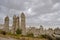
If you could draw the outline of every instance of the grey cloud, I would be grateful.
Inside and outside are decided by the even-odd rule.
[[[9,8],[12,9],[24,10],[25,9],[24,6],[24,2],[20,0],[4,0],[6,1],[2,0],[2,2],[0,2],[0,4]]]
[[[54,3],[59,2],[60,4],[60,0],[52,0]]]
[[[57,24],[55,25],[59,25],[59,21],[58,21],[54,19],[58,19],[60,17],[59,14],[60,12],[57,11],[60,11],[60,8],[59,10],[60,7],[57,7],[57,8],[53,10],[53,8],[52,10],[53,6],[57,3],[60,3],[60,0],[0,0],[0,15],[1,15],[3,16],[0,16],[0,20],[1,19],[5,16],[8,15],[10,17],[10,21],[12,21],[12,18],[14,14],[19,15],[20,17],[20,12],[23,12],[21,11],[25,12],[25,14],[27,18],[26,21],[27,19],[27,24],[30,25],[34,25],[32,24],[37,25],[41,25],[39,24],[47,25],[51,25],[55,23]],[[47,17],[45,17],[43,18],[46,18],[47,18],[47,19],[45,20],[49,20],[48,19],[47,16],[48,17],[49,17],[49,16],[52,12],[53,16],[53,18],[49,18],[50,20],[51,19],[53,20],[48,21],[45,21],[38,18],[38,17],[42,17],[40,16],[44,15]],[[54,15],[56,13],[58,13],[58,15]],[[31,9],[31,10],[28,9],[32,8]],[[50,14],[48,15],[45,14]],[[54,20],[56,21],[53,21]],[[2,22],[3,21],[1,21],[1,22]]]

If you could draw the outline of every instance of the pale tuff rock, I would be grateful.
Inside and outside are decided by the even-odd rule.
[[[9,32],[9,17],[7,16],[5,17],[4,26],[4,31]]]
[[[40,28],[30,27],[27,29],[26,28],[26,17],[24,13],[22,11],[21,16],[21,17],[14,15],[13,18],[13,22],[12,26],[10,30],[9,29],[10,25],[9,27],[9,17],[7,15],[4,20],[4,24],[2,25],[0,25],[0,28],[2,26],[4,31],[9,32],[13,33],[11,34],[16,34],[16,31],[18,28],[22,30],[22,35],[25,35],[29,33],[33,33],[34,35],[34,37],[36,37],[43,34],[52,34],[57,33],[55,34],[60,34],[60,29],[58,28],[54,29],[54,30],[51,28],[50,28],[46,30],[45,30],[41,24]]]
[[[16,21],[17,23],[16,15],[14,15],[13,18],[13,26],[12,24],[13,31],[12,29],[14,35],[16,32]]]
[[[23,30],[22,31],[22,35],[26,35],[26,24],[25,20],[26,22],[25,18],[25,14],[23,13],[21,13],[21,19],[20,21],[20,17],[15,15],[13,17],[13,23],[11,32],[14,34],[16,34],[16,30],[19,29]]]
[[[21,24],[22,34],[25,35],[26,35],[26,18],[23,12],[22,11],[21,18]]]

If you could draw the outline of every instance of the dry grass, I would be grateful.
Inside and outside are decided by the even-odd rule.
[[[42,38],[37,38],[27,37],[23,37],[16,35],[4,35],[0,34],[0,37],[7,38],[14,38],[18,40],[48,40],[44,38],[40,39]]]

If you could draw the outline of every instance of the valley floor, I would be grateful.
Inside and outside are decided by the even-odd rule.
[[[43,39],[38,38],[26,37],[21,37],[17,38],[5,35],[1,35],[0,33],[0,40],[48,40],[44,38],[41,38]]]

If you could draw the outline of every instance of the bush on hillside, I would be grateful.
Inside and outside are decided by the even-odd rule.
[[[6,32],[5,31],[1,31],[1,34],[6,35]]]
[[[21,29],[17,29],[16,34],[22,34],[22,30]]]

